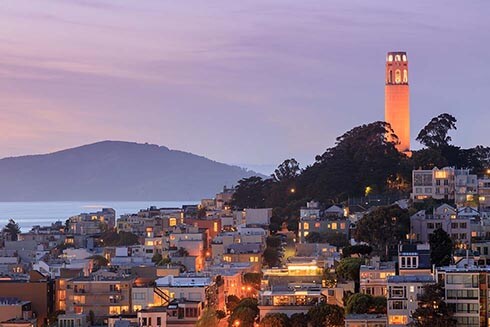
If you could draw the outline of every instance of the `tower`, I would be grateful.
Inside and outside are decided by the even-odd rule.
[[[395,133],[398,137],[399,143],[396,148],[401,152],[408,154],[410,153],[410,121],[409,98],[408,69],[408,62],[406,52],[388,52],[386,59],[385,88],[385,121],[390,124]]]

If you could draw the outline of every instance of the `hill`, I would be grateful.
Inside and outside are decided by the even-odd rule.
[[[255,172],[213,161],[204,157],[155,145],[115,141],[100,142],[47,154],[5,158],[0,160],[0,201],[65,201],[118,200],[122,201],[137,200],[196,200],[205,197],[211,197],[225,185],[233,185],[242,178],[257,175]]]

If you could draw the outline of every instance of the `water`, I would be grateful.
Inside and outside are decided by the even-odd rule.
[[[49,225],[57,221],[64,221],[70,217],[83,212],[92,212],[97,211],[103,208],[113,208],[116,212],[116,218],[123,214],[130,213],[135,213],[142,209],[149,208],[150,206],[163,207],[176,207],[180,208],[183,205],[196,204],[200,201],[111,201],[89,202],[61,201],[63,202],[0,202],[0,229],[7,223],[9,219],[14,219],[20,226],[23,232],[28,231],[33,225]]]

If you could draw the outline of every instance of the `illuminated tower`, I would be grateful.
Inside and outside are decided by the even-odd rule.
[[[388,52],[386,60],[385,95],[385,121],[390,124],[395,133],[400,141],[396,148],[400,151],[410,155],[410,121],[409,98],[408,71],[408,64],[406,52]]]

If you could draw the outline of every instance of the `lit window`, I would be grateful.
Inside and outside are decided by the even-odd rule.
[[[407,69],[404,69],[403,72],[403,83],[408,83],[408,73]]]
[[[176,226],[177,224],[177,219],[175,218],[170,218],[169,221],[169,226]]]
[[[393,55],[390,54],[388,57],[388,62],[392,62],[393,60]]]
[[[396,70],[395,73],[395,83],[401,83],[401,72],[400,70]]]
[[[213,227],[214,232],[218,232],[218,223],[216,222],[214,222]]]
[[[408,320],[406,315],[389,315],[388,323],[391,325],[406,325]]]
[[[337,228],[337,223],[332,223],[331,228],[332,230],[336,230]]]
[[[309,223],[305,222],[303,224],[303,228],[304,230],[308,230],[309,228]]]
[[[304,232],[304,237],[307,237],[309,233],[310,232]]]

